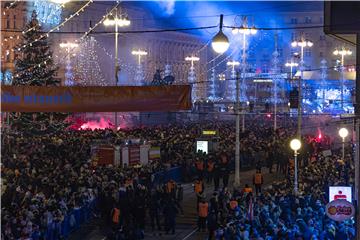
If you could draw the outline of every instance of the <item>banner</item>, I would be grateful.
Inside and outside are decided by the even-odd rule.
[[[326,215],[331,219],[335,221],[339,221],[339,222],[350,219],[355,215],[355,209],[353,205],[349,202],[343,199],[339,199],[329,202],[326,206]]]
[[[149,153],[149,160],[154,161],[152,160],[160,159],[161,155],[160,147],[158,146],[154,146],[150,148]]]
[[[114,86],[100,87],[101,86],[85,87],[76,86],[68,87],[25,86],[1,86],[1,111],[6,112],[116,112],[129,112],[133,111],[138,112],[144,111],[148,112],[155,111],[168,111],[187,110],[191,109],[191,89],[190,85],[169,85],[167,86],[122,86],[118,87]]]

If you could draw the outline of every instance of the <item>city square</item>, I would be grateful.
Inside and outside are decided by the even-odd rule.
[[[201,239],[230,240],[234,239],[279,240],[283,239],[310,240],[360,240],[360,147],[360,75],[360,6],[360,2],[312,1],[154,1],[38,0],[27,1],[9,0],[1,3],[1,239],[42,240],[75,239],[98,240],[176,239],[181,240]]]

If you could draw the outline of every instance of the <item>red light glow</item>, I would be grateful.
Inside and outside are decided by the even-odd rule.
[[[97,121],[89,121],[84,123],[80,126],[79,130],[83,130],[88,129],[88,130],[103,129],[111,128],[110,121],[107,121],[103,118],[101,118],[99,122]]]

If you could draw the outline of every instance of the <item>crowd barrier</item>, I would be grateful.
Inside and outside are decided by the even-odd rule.
[[[152,185],[157,185],[162,184],[170,180],[171,179],[175,181],[176,182],[182,182],[183,180],[182,167],[175,167],[168,170],[161,171],[154,174],[153,175]]]
[[[44,239],[49,240],[57,240],[61,239],[66,239],[69,237],[70,233],[80,228],[81,225],[87,222],[91,219],[96,206],[96,200],[93,201],[80,208],[74,209],[65,216],[63,222],[53,222],[49,224],[44,234]]]

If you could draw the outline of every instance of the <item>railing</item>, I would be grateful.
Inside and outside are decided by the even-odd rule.
[[[182,171],[182,167],[175,167],[168,170],[161,171],[154,174],[153,173],[153,178],[152,183],[154,187],[154,185],[158,185],[164,183],[165,183],[171,179],[175,181],[176,182],[180,182],[183,180]]]
[[[48,225],[46,230],[43,234],[44,239],[49,240],[57,240],[63,238],[67,239],[69,237],[70,233],[80,228],[81,225],[89,221],[92,217],[95,209],[96,203],[96,199],[91,202],[80,208],[74,209],[65,216],[63,222],[56,222],[54,221]]]

